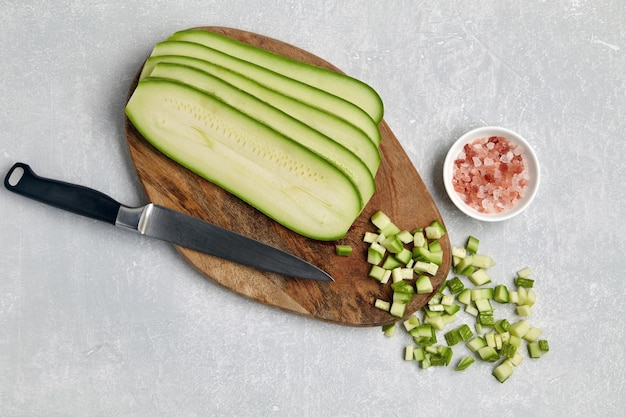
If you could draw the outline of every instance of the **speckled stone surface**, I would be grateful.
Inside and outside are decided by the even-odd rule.
[[[0,120],[0,169],[4,174],[15,161],[29,162],[39,173],[94,187],[132,206],[146,202],[127,151],[123,129],[123,107],[129,84],[153,44],[177,29],[204,25],[229,26],[268,35],[309,50],[375,87],[385,101],[386,119],[430,189],[446,221],[453,244],[462,245],[469,233],[481,238],[481,249],[497,259],[492,274],[497,282],[510,283],[514,272],[527,265],[533,269],[538,297],[530,322],[542,328],[551,351],[539,360],[525,359],[510,379],[502,386],[491,376],[492,364],[477,363],[462,374],[446,367],[423,370],[402,360],[404,346],[412,342],[404,333],[388,340],[377,328],[364,329],[338,326],[290,315],[241,298],[203,279],[167,244],[149,240],[0,191],[0,416],[412,416],[416,415],[549,416],[622,416],[625,393],[624,316],[626,233],[626,141],[626,3],[620,0],[423,2],[407,1],[97,1],[0,1]],[[499,224],[478,223],[459,212],[446,197],[440,172],[447,149],[463,132],[484,125],[501,125],[522,134],[532,144],[541,162],[542,182],[534,204],[520,216]],[[452,363],[468,352],[459,345]]]

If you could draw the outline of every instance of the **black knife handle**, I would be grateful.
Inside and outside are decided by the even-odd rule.
[[[114,225],[121,204],[110,197],[98,191],[82,186],[40,177],[34,173],[30,166],[24,163],[18,162],[10,169],[5,178],[4,184],[7,189],[18,194],[61,209],[77,214],[106,222]]]

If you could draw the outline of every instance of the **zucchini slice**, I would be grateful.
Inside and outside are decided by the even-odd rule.
[[[284,226],[304,236],[319,240],[335,240],[343,237],[361,210],[360,196],[354,184],[343,172],[327,161],[296,142],[208,94],[190,86],[170,80],[148,79],[139,83],[126,106],[126,114],[142,136],[165,155],[241,199]]]
[[[240,111],[290,138],[323,158],[341,170],[357,187],[361,196],[361,201],[363,207],[374,193],[375,189],[374,179],[367,166],[354,154],[346,148],[303,123],[268,104],[220,79],[194,68],[176,64],[160,63],[154,69],[149,78],[165,78],[182,82],[191,86],[207,92]]]
[[[358,106],[368,113],[377,124],[383,119],[383,106],[381,98],[370,86],[356,79],[340,73],[285,57],[214,32],[198,29],[189,29],[177,32],[170,36],[169,40],[184,41],[198,43],[241,59],[269,69],[273,71],[331,93],[351,102]]]
[[[177,55],[166,55],[147,58],[146,66],[152,69],[161,63],[173,63],[196,68],[216,77],[250,94],[299,120],[332,139],[348,149],[360,158],[374,177],[381,162],[381,155],[377,146],[373,144],[363,131],[342,118],[316,107],[314,107],[303,101],[273,90],[255,81],[236,72],[210,62],[194,58]]]
[[[297,99],[306,101],[313,106],[321,108],[333,114],[339,115],[355,126],[363,130],[373,143],[378,147],[381,138],[377,123],[372,120],[368,114],[359,107],[348,101],[337,96],[304,83],[251,63],[197,43],[181,41],[166,41],[155,44],[150,56],[173,55],[180,55],[209,61],[240,73],[274,90],[291,96]],[[153,69],[145,64],[139,79],[147,77]]]

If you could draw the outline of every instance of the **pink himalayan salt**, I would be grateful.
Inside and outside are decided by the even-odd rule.
[[[466,144],[455,161],[452,181],[455,190],[467,205],[483,213],[498,213],[511,209],[524,194],[528,181],[528,176],[525,159],[520,148],[503,137],[492,136],[494,137],[476,139],[470,144]]]

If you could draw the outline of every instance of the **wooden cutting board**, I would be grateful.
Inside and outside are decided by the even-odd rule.
[[[322,320],[352,326],[377,326],[397,321],[390,314],[373,307],[377,298],[390,300],[392,292],[389,285],[382,285],[368,277],[369,266],[366,261],[367,244],[362,241],[365,231],[375,231],[369,220],[374,211],[382,210],[400,227],[410,230],[426,226],[436,218],[443,223],[440,213],[420,176],[385,121],[380,123],[382,162],[376,177],[376,192],[343,240],[335,242],[322,242],[305,238],[283,227],[232,195],[169,159],[150,145],[125,117],[125,127],[130,154],[149,201],[186,213],[259,240],[292,253],[327,271],[336,280],[331,283],[289,278],[237,264],[177,246],[183,258],[211,280],[243,296],[289,312]],[[249,32],[224,27],[204,27],[210,30],[286,56],[340,72],[338,68],[311,53],[277,40]],[[444,282],[450,269],[450,243],[447,235],[441,240],[444,250],[443,266],[432,280],[436,289]],[[419,310],[430,298],[427,294],[414,297],[407,309],[407,315]],[[334,252],[336,243],[348,244],[354,248],[350,257],[337,257]],[[139,71],[128,93],[130,97],[138,81]]]

